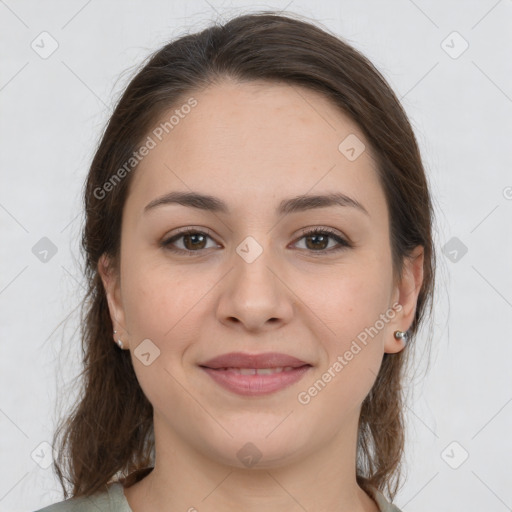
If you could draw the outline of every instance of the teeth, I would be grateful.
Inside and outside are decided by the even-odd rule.
[[[219,370],[229,370],[236,373],[243,375],[268,375],[276,373],[280,373],[284,371],[290,371],[294,369],[294,367],[289,366],[287,367],[265,368],[258,369],[252,368],[222,368]]]
[[[252,375],[257,374],[257,370],[255,369],[233,369],[238,373],[239,373],[243,375]]]

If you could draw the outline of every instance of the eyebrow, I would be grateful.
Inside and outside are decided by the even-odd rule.
[[[369,214],[365,207],[358,201],[342,193],[329,193],[331,194],[311,195],[301,195],[281,201],[277,209],[277,214],[281,216],[292,213],[333,206],[350,207],[354,208],[369,216]],[[194,192],[187,192],[173,191],[157,198],[153,200],[145,206],[144,213],[162,205],[176,204],[207,211],[229,214],[229,208],[225,202],[220,199],[210,195],[206,195]]]

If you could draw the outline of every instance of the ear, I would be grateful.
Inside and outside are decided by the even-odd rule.
[[[110,315],[114,329],[117,331],[116,334],[112,333],[114,341],[121,339],[123,343],[123,348],[128,348],[128,333],[125,327],[125,317],[121,299],[119,273],[113,268],[112,263],[105,253],[99,258],[98,265],[98,272],[102,280],[107,298]]]
[[[390,323],[392,334],[386,338],[384,346],[386,353],[396,353],[402,350],[405,346],[404,342],[400,339],[395,338],[394,333],[396,330],[407,331],[413,322],[416,310],[418,296],[423,282],[424,247],[418,245],[409,257],[405,258],[402,277],[395,287],[393,293],[393,300],[392,304],[400,304],[401,308],[397,306],[393,308],[396,312],[395,316]]]

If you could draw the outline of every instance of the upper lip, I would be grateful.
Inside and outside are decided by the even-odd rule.
[[[285,354],[274,352],[255,354],[250,354],[238,352],[232,352],[215,357],[205,362],[200,364],[200,366],[216,369],[221,368],[253,368],[257,369],[283,367],[299,367],[310,364],[295,357]]]

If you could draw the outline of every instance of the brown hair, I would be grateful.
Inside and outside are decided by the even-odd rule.
[[[128,487],[145,476],[154,463],[153,409],[137,381],[129,351],[119,349],[112,339],[112,325],[104,289],[97,268],[99,257],[107,254],[118,272],[122,213],[134,169],[105,193],[104,185],[134,153],[162,114],[191,94],[226,78],[242,81],[263,80],[299,85],[321,93],[359,126],[372,147],[390,214],[390,237],[395,275],[400,276],[404,260],[418,244],[424,248],[424,278],[406,350],[394,354],[385,354],[375,384],[363,403],[359,423],[356,476],[358,484],[366,491],[371,485],[393,498],[399,487],[404,438],[402,382],[405,362],[428,306],[432,312],[435,260],[432,237],[433,210],[427,180],[414,134],[403,108],[379,71],[361,54],[341,39],[294,15],[283,15],[266,11],[239,16],[222,25],[215,24],[195,34],[186,35],[164,46],[150,57],[128,85],[111,116],[93,159],[85,185],[84,198],[86,220],[82,235],[88,289],[83,303],[81,329],[84,355],[80,397],[70,414],[58,427],[54,437],[58,455],[54,467],[67,499],[66,481],[70,484],[72,497],[93,494],[118,478]]]

